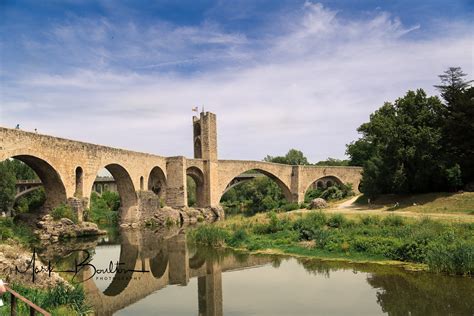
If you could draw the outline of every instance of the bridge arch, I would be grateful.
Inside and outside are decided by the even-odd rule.
[[[321,177],[320,177],[309,183],[310,184],[306,187],[305,192],[307,192],[310,188],[317,189],[325,189],[331,186],[344,184],[342,180],[338,177],[333,175],[326,175]]]
[[[127,170],[121,165],[117,163],[111,163],[104,166],[105,169],[110,172],[115,181],[120,198],[120,220],[123,222],[132,222],[138,218],[137,209],[138,200],[135,188],[131,177]]]
[[[288,202],[292,201],[292,194],[290,189],[288,185],[273,172],[259,167],[255,168],[251,168],[243,171],[239,170],[238,173],[234,173],[233,175],[229,176],[230,180],[227,180],[227,182],[220,184],[221,190],[219,193],[218,200],[220,201],[225,192],[231,187],[235,186],[239,183],[233,183],[234,179],[250,171],[254,171],[264,175],[274,181],[282,191],[285,198]]]
[[[204,175],[201,169],[197,167],[193,166],[186,169],[186,175],[191,177],[194,181],[196,185],[196,206],[199,207],[203,207],[205,202],[205,194],[204,179]]]
[[[163,277],[168,269],[169,265],[169,260],[168,251],[165,247],[159,250],[159,251],[154,257],[149,259],[149,264],[151,272],[154,278],[159,279]]]
[[[154,166],[156,167],[153,167],[149,174],[148,181],[148,190],[153,192],[161,198],[166,199],[166,186],[167,180],[165,174],[162,169],[158,166]]]
[[[62,179],[58,171],[46,160],[37,156],[30,155],[24,154],[26,155],[15,155],[10,158],[21,161],[30,167],[40,179],[45,190],[46,200],[43,207],[46,211],[54,208],[67,201],[66,189]]]

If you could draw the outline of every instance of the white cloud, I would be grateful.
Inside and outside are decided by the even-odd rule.
[[[410,39],[405,36],[423,26],[405,26],[395,17],[383,12],[369,19],[341,19],[336,12],[307,1],[299,15],[287,15],[288,23],[276,26],[282,32],[251,40],[242,34],[224,32],[216,24],[206,23],[197,27],[179,27],[161,22],[146,27],[131,23],[118,26],[106,20],[95,21],[85,20],[66,26],[57,26],[51,34],[61,40],[61,45],[70,51],[81,50],[68,57],[81,65],[63,72],[40,72],[27,74],[6,83],[2,98],[2,125],[13,126],[19,122],[26,128],[39,130],[59,136],[166,155],[192,155],[191,106],[203,105],[218,116],[220,158],[261,159],[266,155],[284,154],[290,148],[299,148],[314,162],[329,156],[343,158],[346,144],[357,138],[356,128],[379,106],[402,95],[409,89],[424,88],[430,93],[436,93],[431,86],[437,83],[437,75],[449,66],[460,65],[470,74],[474,73],[472,62],[472,39],[466,26],[453,28],[453,32],[422,39]],[[175,71],[178,66],[196,66],[201,71],[183,72]],[[90,39],[83,38],[97,26]],[[58,50],[48,42],[46,50]]]

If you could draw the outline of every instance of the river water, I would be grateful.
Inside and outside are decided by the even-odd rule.
[[[316,315],[474,315],[474,282],[472,278],[453,277],[423,272],[410,272],[398,267],[340,262],[334,262],[277,256],[256,256],[214,249],[195,247],[187,241],[183,230],[167,231],[123,232],[111,241],[106,238],[84,245],[83,249],[89,249],[92,258],[91,265],[78,276],[83,282],[88,301],[99,315]],[[111,262],[121,262],[117,272]],[[87,256],[84,252],[80,255],[83,259]]]

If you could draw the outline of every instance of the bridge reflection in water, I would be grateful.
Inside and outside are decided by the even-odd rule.
[[[199,310],[199,315],[223,315],[222,272],[238,270],[261,266],[271,262],[270,257],[246,256],[241,260],[228,252],[212,250],[205,248],[196,248],[187,244],[185,232],[181,231],[146,232],[130,231],[123,231],[121,237],[119,261],[121,272],[101,274],[97,273],[93,276],[94,268],[89,267],[83,270],[80,276],[81,280],[87,280],[83,283],[88,301],[93,307],[97,315],[110,315],[143,299],[153,293],[170,285],[187,285],[192,278],[197,278],[198,290],[196,299]],[[111,260],[114,264],[118,260],[112,256],[111,258],[93,258],[91,263],[97,269],[107,269]],[[112,280],[105,289],[101,289],[101,284],[106,280]],[[101,255],[98,250],[95,256]],[[179,304],[178,297],[175,304]],[[127,272],[123,270],[134,270]]]

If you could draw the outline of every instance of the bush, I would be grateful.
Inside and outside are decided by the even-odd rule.
[[[203,244],[209,246],[216,247],[220,247],[225,245],[225,240],[229,239],[229,235],[227,231],[217,226],[213,225],[204,225],[197,228],[194,232],[194,238],[197,243]]]
[[[248,238],[248,235],[245,229],[241,228],[239,228],[233,233],[229,240],[229,245],[234,247],[239,245]]]
[[[329,227],[335,228],[339,228],[343,226],[346,222],[347,221],[345,217],[341,214],[336,214],[332,216],[331,216],[328,221],[327,224]]]
[[[396,249],[396,259],[402,261],[406,261],[422,263],[425,261],[426,255],[426,242],[422,241],[421,242],[413,241],[409,241],[404,243]]]
[[[383,220],[382,223],[387,226],[394,226],[399,227],[404,225],[405,223],[404,219],[400,216],[396,215],[388,215],[390,216],[386,216]]]
[[[61,205],[55,208],[51,211],[51,216],[52,216],[54,220],[59,220],[62,218],[67,218],[71,220],[75,223],[77,223],[77,216],[73,211],[71,207],[65,204],[61,204]]]
[[[467,241],[459,241],[453,244],[449,245],[442,242],[432,242],[429,246],[426,255],[426,262],[431,270],[437,272],[447,272],[448,274],[474,276],[474,243]]]
[[[361,223],[364,225],[369,226],[374,225],[378,225],[380,222],[380,217],[375,215],[372,216],[368,215],[366,216],[362,216],[361,219]]]
[[[298,203],[287,203],[283,205],[282,204],[281,209],[286,212],[294,210],[297,210],[299,207]]]

